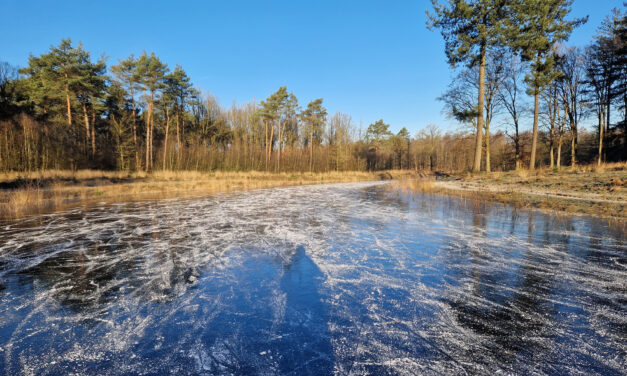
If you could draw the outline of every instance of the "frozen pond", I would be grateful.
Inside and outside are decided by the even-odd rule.
[[[201,199],[130,203],[80,209],[0,224],[0,374],[108,374],[260,374],[264,375],[463,374],[624,374],[627,364],[627,234],[604,221],[580,217],[554,216],[443,196],[404,195],[378,182],[284,188],[218,195]]]

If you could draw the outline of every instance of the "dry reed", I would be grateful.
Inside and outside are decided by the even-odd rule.
[[[57,170],[49,170],[41,172],[4,173],[0,175],[0,182],[13,183],[17,184],[21,181],[28,181],[24,185],[11,189],[0,191],[0,217],[18,217],[26,214],[47,212],[75,204],[97,201],[111,202],[128,201],[139,199],[152,199],[180,197],[231,191],[269,188],[283,186],[377,180],[384,178],[398,178],[416,175],[412,172],[399,170],[386,172],[385,177],[379,173],[350,171],[346,172],[306,173],[275,173],[255,171],[241,172],[228,172],[220,171],[210,172],[188,171],[158,171],[148,174],[144,172],[132,173],[90,170],[69,171]]]

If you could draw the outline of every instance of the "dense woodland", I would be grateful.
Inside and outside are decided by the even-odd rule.
[[[433,2],[434,12],[429,15],[428,27],[442,31],[446,54],[455,75],[447,91],[440,96],[446,114],[460,123],[458,131],[443,132],[437,125],[428,125],[412,136],[405,127],[395,134],[383,119],[361,129],[347,113],[328,114],[322,98],[303,103],[284,85],[262,101],[224,107],[212,96],[196,89],[182,66],[170,67],[152,52],[132,55],[109,66],[106,58],[96,58],[80,43],[64,40],[40,56],[30,56],[24,68],[0,62],[0,171],[87,168],[129,170],[232,170],[305,171],[402,169],[475,170],[502,170],[542,165],[556,168],[581,163],[627,160],[627,15],[618,9],[609,14],[587,46],[567,46],[568,34],[586,19],[567,20],[572,0],[476,0]]]

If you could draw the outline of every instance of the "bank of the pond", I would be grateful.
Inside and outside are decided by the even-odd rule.
[[[600,167],[592,166],[584,166],[576,168],[565,168],[559,171],[555,170],[541,169],[535,171],[521,170],[517,171],[474,174],[466,173],[462,174],[442,175],[436,178],[403,181],[393,184],[399,189],[452,195],[471,199],[492,201],[509,204],[523,208],[533,208],[561,212],[627,219],[627,164],[622,164],[608,164]]]
[[[159,171],[151,173],[140,172],[136,173],[90,170],[71,171],[49,170],[38,172],[15,172],[0,174],[0,218],[13,218],[25,215],[55,211],[73,205],[92,202],[113,202],[137,200],[182,197],[239,190],[260,189],[287,186],[362,181],[415,178],[419,175],[412,171],[397,170],[378,172],[361,172],[357,171],[313,173],[277,173],[253,171],[238,172]]]

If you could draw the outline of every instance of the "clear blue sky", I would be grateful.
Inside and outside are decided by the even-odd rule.
[[[348,1],[344,0],[304,1],[131,1],[45,1],[3,0],[0,4],[0,60],[24,67],[30,53],[39,55],[64,38],[81,41],[94,57],[104,53],[111,65],[130,54],[153,51],[172,67],[177,63],[183,66],[198,87],[215,95],[222,105],[263,99],[284,84],[298,97],[301,105],[322,96],[330,113],[340,110],[351,115],[358,126],[361,121],[366,126],[380,118],[391,124],[394,131],[406,125],[412,134],[429,123],[435,123],[446,129],[454,129],[458,126],[441,113],[442,104],[434,99],[441,95],[450,79],[451,73],[446,63],[440,33],[426,30],[425,13],[431,1]],[[622,0],[575,0],[572,16],[590,16],[589,22],[572,34],[569,44],[586,45],[601,21],[613,7],[622,7]]]

